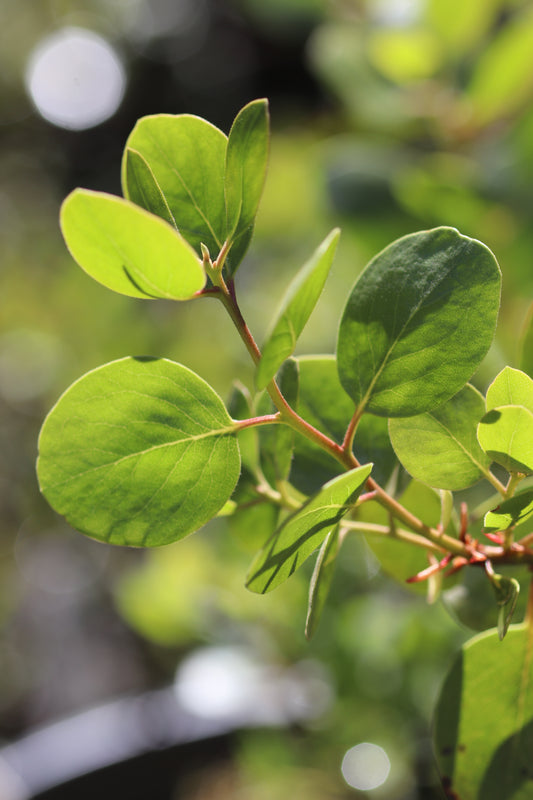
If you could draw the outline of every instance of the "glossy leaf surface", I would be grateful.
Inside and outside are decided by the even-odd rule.
[[[240,458],[232,422],[220,398],[201,378],[183,366],[164,359],[144,359],[124,358],[89,372],[66,391],[46,418],[39,440],[38,476],[42,491],[52,506],[74,527],[90,536],[110,543],[137,546],[152,546],[170,543],[201,527],[222,508],[234,489],[240,471]]]
[[[268,100],[260,99],[247,104],[238,114],[234,121],[229,134],[226,155],[225,189],[226,195],[228,237],[234,239],[240,235],[254,223],[265,181],[269,148],[269,127]]]
[[[485,355],[492,341],[499,307],[500,271],[494,256],[483,244],[460,234],[455,229],[443,227],[410,235],[394,242],[371,261],[355,284],[342,317],[338,340],[338,360],[341,383],[357,405],[377,415],[393,417],[414,415],[433,409],[457,393],[472,375]]]
[[[200,253],[200,244],[204,243],[208,248],[212,257],[216,257],[225,239],[226,231],[226,216],[224,190],[225,158],[227,137],[217,128],[201,118],[191,115],[178,115],[160,114],[141,118],[135,126],[127,141],[122,168],[122,183],[125,197],[130,197],[126,169],[128,148],[137,151],[148,164],[163,194],[182,236]]]
[[[391,419],[389,425],[391,440],[396,454],[407,471],[415,478],[437,488],[456,490],[464,489],[475,483],[488,471],[491,461],[479,445],[476,433],[478,424],[485,411],[485,403],[483,397],[474,387],[467,385],[455,396],[434,410],[414,417]]]
[[[307,263],[303,266],[289,286],[270,332],[263,347],[262,357],[258,365],[256,376],[256,384],[259,389],[265,388],[285,359],[293,353],[298,339],[304,328],[322,292],[333,261],[340,233],[339,229],[334,229],[317,249]]]
[[[323,541],[327,535],[342,519],[356,500],[372,467],[368,464],[341,475],[324,485],[321,490],[286,519],[260,552],[252,564],[246,586],[253,591],[263,593],[274,589],[292,575]]]
[[[478,435],[479,443],[492,460],[501,465],[510,472],[533,473],[533,413],[523,406],[507,405],[491,409],[483,418],[478,427]]]
[[[527,624],[511,626],[503,643],[499,641],[498,632],[492,631],[476,636],[465,645],[456,660],[442,688],[437,708],[435,724],[435,750],[442,778],[449,796],[469,800],[530,800],[533,771],[531,755],[533,751],[533,663],[531,659],[532,631]]]
[[[177,227],[164,195],[150,167],[141,154],[127,147],[124,155],[125,161],[125,176],[128,198],[134,203],[162,218],[174,227]]]
[[[61,209],[61,229],[71,255],[90,276],[112,290],[132,297],[147,298],[189,299],[205,285],[205,274],[201,263],[188,243],[168,223],[128,201],[105,193],[76,189],[65,200]]]
[[[339,527],[335,527],[328,535],[320,549],[310,583],[308,607],[305,630],[306,638],[311,639],[317,629],[327,598],[333,577],[336,559],[340,548],[341,541],[339,535]]]

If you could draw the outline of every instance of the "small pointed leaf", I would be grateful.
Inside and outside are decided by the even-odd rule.
[[[372,468],[370,463],[335,478],[324,486],[297,511],[292,514],[286,519],[259,553],[252,564],[246,586],[254,592],[264,593],[275,588],[291,576],[323,541],[327,535],[340,521],[354,504]]]
[[[443,227],[406,236],[393,243],[372,260],[356,282],[341,320],[338,342],[339,375],[342,385],[358,406],[378,415],[391,417],[416,415],[435,408],[457,393],[472,375],[487,352],[493,338],[499,306],[500,270],[492,252],[481,243],[462,235],[453,228]]]
[[[42,492],[50,503],[74,527],[92,537],[114,544],[137,546],[155,546],[173,542],[198,529],[219,512],[231,495],[239,476],[240,460],[233,424],[221,400],[211,387],[187,368],[168,360],[127,358],[105,365],[85,375],[66,391],[46,418],[39,439],[38,476]]]
[[[132,297],[149,298],[188,299],[203,288],[205,281],[203,266],[190,246],[167,222],[124,199],[100,192],[76,189],[64,201],[61,210],[61,229],[70,253],[80,266],[93,278],[112,290]]]
[[[480,445],[490,457],[494,461],[501,465],[510,472],[517,472],[527,474],[533,473],[533,413],[523,406],[507,405],[491,409],[483,418],[478,426],[478,437]]]
[[[496,597],[498,609],[498,620],[497,627],[500,640],[503,640],[507,632],[515,610],[520,590],[520,585],[516,579],[501,575],[493,575],[491,581]]]
[[[181,234],[200,255],[201,242],[207,246],[214,259],[225,241],[226,229],[226,217],[224,191],[225,158],[227,138],[224,133],[208,122],[196,116],[186,114],[180,115],[159,114],[141,118],[135,126],[127,141],[122,168],[122,184],[125,197],[130,198],[126,171],[128,149],[137,151],[148,164],[173,216]]]
[[[520,525],[533,515],[533,489],[526,489],[503,502],[494,509],[486,514],[484,520],[484,530],[490,532],[501,531]]]
[[[339,527],[338,526],[328,534],[320,549],[310,585],[308,609],[305,630],[306,639],[311,639],[317,629],[327,598],[333,577],[336,560],[340,547]]]
[[[258,365],[256,376],[256,384],[259,389],[265,388],[285,359],[294,352],[297,340],[305,326],[322,292],[333,261],[340,233],[339,229],[334,229],[317,249],[308,262],[302,267],[289,286],[263,348],[262,357]]]
[[[268,102],[265,98],[248,103],[238,114],[234,121],[228,137],[226,156],[226,173],[225,182],[228,236],[232,241],[253,225],[257,212],[265,180],[269,147],[269,125]]]
[[[149,165],[140,153],[130,148],[126,148],[125,155],[125,175],[128,198],[134,203],[162,218],[174,227],[177,227],[165,197]]]
[[[485,404],[482,396],[472,385],[467,385],[455,396],[435,409],[416,416],[389,420],[389,430],[393,447],[403,466],[413,477],[434,487],[454,491],[464,489],[474,484],[488,471],[491,461],[478,444],[476,435],[477,425],[484,414]]]

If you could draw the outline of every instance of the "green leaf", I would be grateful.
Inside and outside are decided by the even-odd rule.
[[[502,531],[521,524],[533,515],[533,489],[526,489],[503,502],[485,515],[484,522],[484,530],[489,532]]]
[[[294,352],[297,340],[304,328],[322,292],[333,261],[340,233],[339,229],[334,229],[317,249],[309,260],[301,269],[291,283],[283,299],[274,323],[263,347],[262,357],[258,365],[256,376],[257,389],[264,389],[285,359]]]
[[[266,176],[269,147],[269,124],[268,101],[263,98],[247,104],[236,116],[229,134],[226,155],[225,193],[226,197],[228,238],[232,241],[253,225],[257,212]]]
[[[533,302],[530,306],[521,330],[519,340],[519,365],[521,369],[531,377],[533,374]]]
[[[481,243],[462,235],[456,229],[443,227],[406,236],[393,243],[371,261],[355,284],[341,320],[338,342],[338,365],[341,384],[359,407],[381,416],[411,416],[433,409],[457,393],[472,375],[488,350],[493,338],[499,306],[500,270],[492,253]]]
[[[303,418],[335,441],[341,443],[354,411],[353,403],[343,391],[339,379],[334,356],[306,356],[298,359],[300,379],[300,391],[298,411]],[[386,419],[365,414],[359,423],[354,449],[360,463],[374,463],[373,475],[378,482],[384,484],[388,481],[397,462],[390,442]],[[326,482],[339,473],[339,462],[321,448],[302,436],[296,436],[294,456],[290,479],[298,489],[306,494],[314,493]]]
[[[128,201],[105,193],[76,189],[63,202],[60,218],[62,232],[71,255],[90,276],[112,290],[132,297],[149,298],[188,299],[203,288],[205,281],[203,266],[190,246],[168,223]]]
[[[486,403],[486,410],[489,411],[497,407],[511,405],[523,406],[533,413],[533,381],[528,375],[521,371],[507,366],[497,376],[487,390]]]
[[[491,409],[483,418],[478,426],[478,438],[481,446],[493,461],[497,462],[510,472],[533,473],[533,413],[523,406],[507,405]]]
[[[503,640],[506,635],[516,607],[520,589],[520,585],[515,578],[511,578],[501,575],[496,574],[491,577],[491,582],[496,596],[496,600],[498,608],[498,620],[497,627],[500,640]]]
[[[292,514],[286,519],[259,553],[252,564],[246,586],[254,592],[264,593],[272,590],[290,577],[323,541],[327,535],[340,521],[354,504],[372,468],[371,463],[342,474],[324,485],[319,492],[303,504],[301,508]]]
[[[251,473],[255,474],[259,466],[259,432],[258,427],[252,426],[238,431],[237,436],[241,457],[242,465],[248,468]],[[233,386],[227,405],[228,411],[232,418],[236,420],[243,420],[253,418],[256,414],[251,396],[247,388],[237,380]]]
[[[327,598],[333,577],[336,560],[341,544],[339,532],[338,526],[328,534],[320,549],[311,580],[309,594],[309,599],[305,630],[306,639],[311,639],[317,629]]]
[[[129,188],[127,176],[127,153],[129,149],[137,151],[148,164],[173,216],[181,234],[199,254],[201,242],[207,246],[213,258],[218,254],[226,237],[226,216],[224,188],[225,159],[227,138],[223,132],[203,119],[192,115],[176,115],[160,114],[141,118],[135,126],[127,141],[122,168],[122,180],[124,196],[129,198]]]
[[[511,21],[499,28],[497,33],[481,51],[467,90],[467,99],[469,107],[477,122],[485,125],[503,116],[508,116],[530,101],[533,84],[533,77],[529,68],[531,53],[533,49],[533,14],[527,3],[524,12],[511,17]]]
[[[256,491],[257,480],[245,468],[242,472],[233,497],[237,504],[236,512],[227,520],[231,532],[239,542],[240,547],[247,553],[252,554],[262,547],[277,527],[280,510],[278,506],[267,500]]]
[[[125,175],[128,198],[134,203],[162,218],[177,229],[175,220],[169,208],[168,204],[150,167],[141,154],[130,148],[126,148],[125,155]]]
[[[85,375],[66,391],[46,418],[39,439],[38,477],[42,491],[49,502],[74,527],[92,537],[114,544],[137,546],[155,546],[173,542],[198,529],[216,514],[230,497],[239,476],[240,458],[232,421],[218,395],[198,376],[183,366],[164,359],[142,359],[126,358],[103,366]]]
[[[483,396],[472,385],[467,385],[456,395],[434,410],[412,417],[389,420],[389,430],[393,447],[404,468],[415,478],[436,488],[448,489],[454,491],[464,489],[472,485],[488,472],[491,461],[481,448],[476,437],[477,425],[486,410]]]
[[[530,625],[525,624],[510,627],[504,643],[500,642],[496,630],[476,636],[464,645],[444,683],[437,706],[434,733],[435,750],[443,782],[449,795],[466,800],[530,800],[533,771],[531,755],[533,750],[533,662],[531,658],[532,632]]]

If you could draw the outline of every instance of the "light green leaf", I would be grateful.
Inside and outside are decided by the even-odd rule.
[[[531,55],[533,48],[533,14],[531,8],[526,5],[524,12],[511,17],[511,21],[499,28],[496,36],[482,49],[467,90],[467,97],[470,109],[475,116],[476,122],[486,124],[515,111],[530,99],[533,88],[533,77],[529,68]]]
[[[306,639],[311,639],[317,629],[327,598],[332,581],[337,557],[341,543],[338,526],[328,534],[320,549],[310,584],[308,607],[305,630]]]
[[[483,418],[479,424],[477,429],[479,443],[492,460],[498,463],[510,472],[533,473],[533,413],[523,406],[507,405],[491,409]]]
[[[354,410],[353,403],[343,391],[339,380],[334,356],[305,356],[298,359],[300,379],[300,393],[298,411],[305,420],[338,443],[342,442]],[[397,462],[390,442],[386,419],[364,414],[358,426],[354,450],[360,463],[374,463],[373,476],[379,483],[384,484],[388,481]],[[302,436],[296,436],[294,456],[290,479],[297,488],[306,494],[314,493],[325,483],[339,473],[339,462],[321,448]]]
[[[222,131],[201,118],[188,114],[178,115],[160,114],[141,118],[135,126],[127,141],[122,168],[122,180],[124,195],[129,199],[129,187],[126,173],[128,149],[137,151],[148,164],[173,216],[181,234],[199,254],[201,242],[207,246],[212,257],[216,257],[226,237],[226,215],[224,189],[225,157],[227,138]]]
[[[441,774],[449,795],[468,800],[530,800],[533,771],[531,754],[533,750],[533,662],[531,658],[532,634],[530,626],[525,624],[510,627],[504,643],[500,642],[496,631],[487,632],[473,638],[463,647],[444,683],[437,706],[434,733],[435,750]]]
[[[521,329],[519,340],[519,358],[518,362],[521,369],[531,377],[533,376],[533,302],[529,309]]]
[[[141,154],[130,148],[126,148],[125,155],[125,175],[128,198],[134,203],[162,218],[177,229],[176,223],[165,198],[150,167]]]
[[[188,299],[203,288],[206,279],[203,266],[188,243],[168,223],[128,201],[105,193],[76,189],[62,203],[60,219],[62,232],[71,255],[90,276],[112,290],[132,297],[149,298]]]
[[[239,476],[240,458],[232,421],[218,395],[198,376],[183,366],[167,360],[126,358],[103,366],[85,375],[66,391],[46,418],[39,439],[38,476],[42,492],[50,503],[74,527],[92,537],[114,544],[137,546],[155,546],[173,542],[198,529],[216,514],[230,497]]]
[[[264,593],[275,588],[291,576],[323,541],[327,535],[340,521],[354,504],[372,468],[371,463],[342,474],[324,485],[318,493],[304,503],[302,507],[287,518],[259,553],[252,564],[246,586],[254,592]]]
[[[403,466],[413,477],[434,487],[456,491],[467,488],[479,480],[489,469],[491,461],[481,448],[476,437],[477,426],[486,409],[482,395],[472,385],[467,385],[455,396],[432,411],[412,417],[389,420],[389,430],[393,447]]]
[[[228,238],[233,240],[253,225],[257,212],[265,180],[269,148],[269,125],[268,102],[265,98],[248,103],[236,116],[229,134],[226,155],[226,197]]]
[[[486,514],[484,520],[484,530],[490,532],[501,531],[520,525],[533,515],[533,489],[528,489],[517,493],[512,497],[504,501],[494,509]]]
[[[283,299],[274,323],[264,345],[262,356],[257,368],[256,383],[259,389],[265,388],[285,359],[294,352],[297,340],[305,326],[322,292],[333,261],[340,233],[339,229],[334,229],[317,249],[309,260],[301,269],[291,283]]]
[[[341,384],[359,407],[381,416],[411,416],[433,409],[457,393],[472,375],[487,352],[493,338],[499,306],[500,270],[492,253],[481,243],[462,235],[456,229],[443,227],[406,236],[393,243],[371,261],[355,284],[341,320],[338,342],[338,364]]]
[[[522,371],[507,366],[497,376],[487,390],[486,403],[486,410],[489,411],[497,407],[511,405],[523,406],[533,413],[533,380]]]

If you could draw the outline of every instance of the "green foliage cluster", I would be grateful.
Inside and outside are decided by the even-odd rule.
[[[500,302],[500,268],[487,246],[446,226],[399,238],[371,260],[351,290],[340,321],[336,356],[293,357],[297,342],[320,296],[333,262],[340,231],[334,229],[316,249],[287,288],[261,349],[257,346],[237,301],[236,274],[251,240],[266,173],[270,138],[267,101],[258,99],[239,111],[228,136],[204,120],[190,115],[156,115],[140,119],[126,143],[122,168],[123,198],[79,188],[67,197],[61,211],[61,228],[71,255],[88,274],[114,291],[136,298],[222,302],[256,367],[254,389],[237,384],[227,406],[206,382],[186,367],[163,358],[122,358],[85,374],[66,391],[46,418],[39,439],[38,479],[46,499],[78,530],[110,544],[150,547],[176,542],[222,513],[237,525],[263,529],[266,519],[271,529],[249,569],[247,587],[262,594],[284,582],[318,549],[310,590],[306,633],[310,637],[318,626],[342,543],[352,532],[364,533],[386,572],[418,589],[427,582],[432,599],[459,573],[482,572],[493,593],[499,629],[467,643],[442,690],[435,722],[436,753],[446,788],[462,797],[513,798],[529,797],[531,728],[533,724],[532,609],[525,623],[509,628],[520,591],[519,573],[533,565],[533,535],[527,527],[533,513],[533,380],[521,369],[506,367],[495,377],[485,397],[469,382],[492,345]],[[483,479],[494,495],[478,510],[454,504],[452,492],[467,489]],[[498,784],[491,776],[506,765]]]

